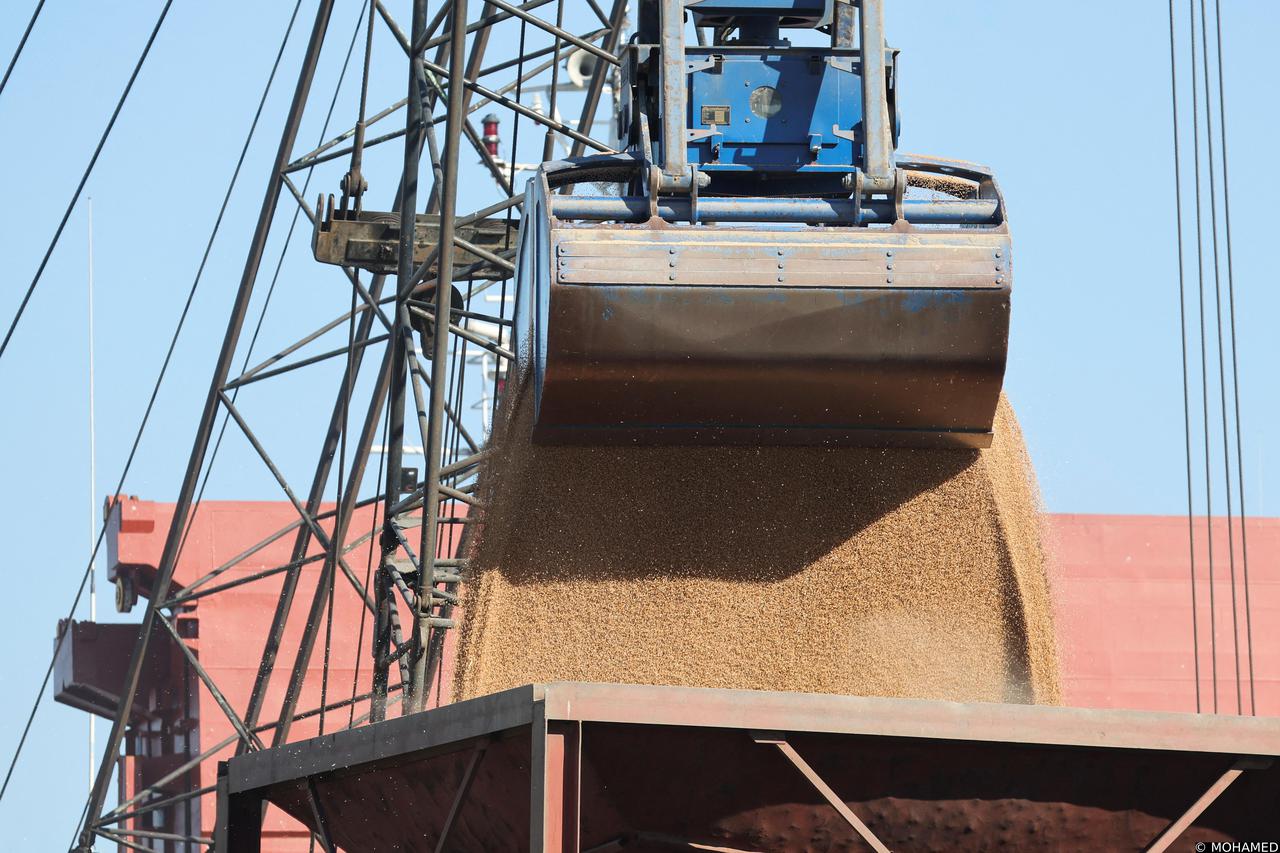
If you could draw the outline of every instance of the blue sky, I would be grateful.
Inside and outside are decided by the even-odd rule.
[[[1185,513],[1185,484],[1166,23],[1164,2],[1048,4],[1000,0],[963,4],[934,0],[897,0],[888,4],[889,39],[901,50],[902,149],[985,162],[995,167],[1010,206],[1016,257],[1014,316],[1007,385],[1027,435],[1046,504],[1054,512]],[[6,486],[0,530],[7,544],[9,617],[0,623],[6,654],[0,673],[10,692],[0,712],[0,754],[6,763],[88,552],[90,514],[113,486],[195,269],[292,2],[176,3],[88,187],[95,210],[98,476],[90,495],[87,470],[84,208],[77,210],[0,369],[0,477]],[[51,0],[0,103],[0,162],[6,163],[7,204],[0,241],[7,272],[0,309],[7,325],[162,3],[158,0],[70,3]],[[1271,328],[1280,305],[1271,265],[1270,173],[1253,165],[1268,162],[1278,118],[1266,105],[1277,81],[1271,61],[1280,14],[1278,5],[1248,0],[1224,7],[1230,135],[1246,496],[1251,514],[1280,515],[1280,448],[1270,426],[1280,418],[1271,375],[1280,346]],[[311,16],[307,2],[177,355],[126,492],[165,501],[176,493]],[[85,720],[47,699],[0,815],[6,833],[32,826],[23,849],[64,850],[86,785]],[[263,333],[262,354],[341,311],[350,293],[340,275],[311,263],[306,228],[292,244]],[[244,405],[290,477],[302,479],[311,466],[323,423],[270,414],[303,409],[334,387],[334,370],[319,369],[269,395],[245,394]],[[340,0],[298,151],[314,145],[360,4]],[[215,498],[273,498],[279,493],[234,441],[209,487]],[[374,69],[371,103],[379,107],[403,95],[404,63],[385,49]],[[387,204],[401,149],[395,142],[371,157],[372,205]],[[34,4],[13,0],[0,15],[0,55],[6,60]],[[498,196],[469,161],[463,206],[479,207]],[[292,211],[282,207],[261,281],[268,282]],[[356,92],[350,77],[341,95],[334,130],[350,124]],[[335,191],[342,163],[316,176],[309,194]],[[534,159],[542,138],[525,124],[521,159]],[[99,612],[112,619],[109,587]]]

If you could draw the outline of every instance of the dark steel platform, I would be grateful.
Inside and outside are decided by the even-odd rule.
[[[1280,719],[955,703],[788,693],[574,683],[534,685],[232,759],[220,772],[217,849],[223,853],[259,851],[261,804],[271,802],[318,830],[322,846],[347,851],[447,850],[664,851],[1099,849],[1193,850],[1196,842],[1280,840],[1280,774],[1271,761],[1280,754]]]

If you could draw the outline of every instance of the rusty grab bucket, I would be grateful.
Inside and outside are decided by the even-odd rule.
[[[1010,238],[1006,227],[923,227],[902,223],[892,228],[702,224],[568,222],[548,214],[547,196],[531,186],[522,227],[517,289],[516,344],[518,366],[532,381],[535,405],[534,440],[547,443],[726,444],[812,444],[929,447],[988,447],[1006,362],[1011,294]]]

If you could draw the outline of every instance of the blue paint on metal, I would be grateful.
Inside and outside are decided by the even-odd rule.
[[[856,166],[854,142],[833,135],[832,128],[851,132],[862,120],[861,83],[859,74],[839,68],[826,60],[835,55],[831,49],[760,49],[758,53],[733,53],[720,48],[687,48],[688,62],[717,57],[713,65],[690,73],[689,127],[695,130],[710,129],[714,120],[716,135],[700,139],[689,146],[689,160],[711,172],[719,168],[748,169],[755,171],[792,170],[820,166],[850,170]]]
[[[701,219],[724,223],[741,222],[764,223],[774,222],[852,224],[859,216],[861,224],[892,224],[896,215],[892,201],[876,199],[859,206],[847,199],[777,197],[728,198],[709,197],[698,200]],[[997,199],[942,200],[908,199],[903,203],[903,217],[912,224],[958,224],[989,225],[998,224],[1003,216]],[[647,221],[649,214],[648,199],[637,196],[613,196],[557,195],[550,201],[556,217],[569,220]],[[658,201],[658,216],[669,221],[689,221],[691,204],[687,198],[663,197]]]
[[[1009,300],[1001,278],[989,283],[986,272],[950,275],[941,251],[936,269],[895,263],[893,251],[844,275],[843,259],[904,244],[896,232],[864,230],[896,223],[982,227],[1004,224],[1003,206],[993,181],[964,164],[924,160],[913,168],[971,178],[984,190],[967,199],[894,199],[898,178],[892,154],[898,140],[879,115],[896,124],[896,52],[884,47],[880,0],[858,0],[862,51],[851,47],[850,18],[841,13],[831,47],[792,47],[779,29],[816,26],[834,10],[829,0],[662,0],[658,61],[627,65],[636,73],[631,121],[659,120],[650,145],[630,152],[637,165],[661,165],[660,179],[649,195],[598,196],[550,194],[555,186],[544,182],[527,196],[518,280],[533,283],[534,297],[520,292],[518,312],[532,310],[533,368],[540,410],[544,373],[553,369],[548,406],[599,405],[599,418],[587,413],[583,430],[623,427],[733,427],[743,412],[710,410],[705,419],[684,422],[696,397],[717,403],[718,381],[699,361],[740,368],[740,382],[761,384],[765,400],[773,381],[807,386],[811,412],[789,415],[810,429],[842,399],[852,425],[883,417],[888,433],[916,430],[988,434],[1003,365]],[[626,276],[596,276],[563,245],[570,284],[556,285],[556,262],[548,224],[551,219],[646,224],[616,228],[641,233],[653,227],[652,218],[696,224],[641,248],[648,261]],[[823,239],[817,255],[826,263],[805,265],[814,256],[784,239],[762,254],[758,237],[747,247],[724,245],[734,223],[752,223],[752,231],[784,230],[785,226],[848,226],[828,232],[886,235],[838,247]],[[729,43],[694,48],[683,41],[686,8],[696,23],[734,35]],[[962,231],[911,230],[923,249],[938,235],[945,251]],[[654,396],[638,408],[626,387],[612,410],[607,400],[619,380]],[[557,327],[548,349],[551,289],[556,289]],[[829,364],[807,378],[795,375],[795,363]],[[686,383],[705,383],[705,394],[667,394]],[[827,390],[836,373],[853,378],[838,395]],[[894,411],[909,388],[933,389]],[[737,272],[763,263],[748,286]],[[944,381],[974,382],[980,397]],[[725,395],[725,405],[750,408],[741,396]],[[928,286],[948,282],[969,281],[976,289]],[[665,407],[664,421],[651,423],[650,409]],[[995,260],[990,273],[998,276],[1007,261]],[[897,287],[895,265],[910,277]],[[561,428],[551,416],[548,436]]]
[[[902,308],[912,314],[939,310],[945,308],[965,305],[972,301],[972,294],[962,289],[952,289],[948,290],[931,288],[911,291],[902,302]]]

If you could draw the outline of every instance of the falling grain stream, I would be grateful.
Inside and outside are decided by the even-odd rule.
[[[503,418],[482,489],[487,501],[483,530],[474,543],[454,695],[460,700],[531,682],[577,680],[981,701],[1055,703],[1058,699],[1057,669],[1035,483],[1018,424],[1002,399],[992,448],[982,451],[769,447],[551,447],[529,443],[529,401],[521,394]]]

